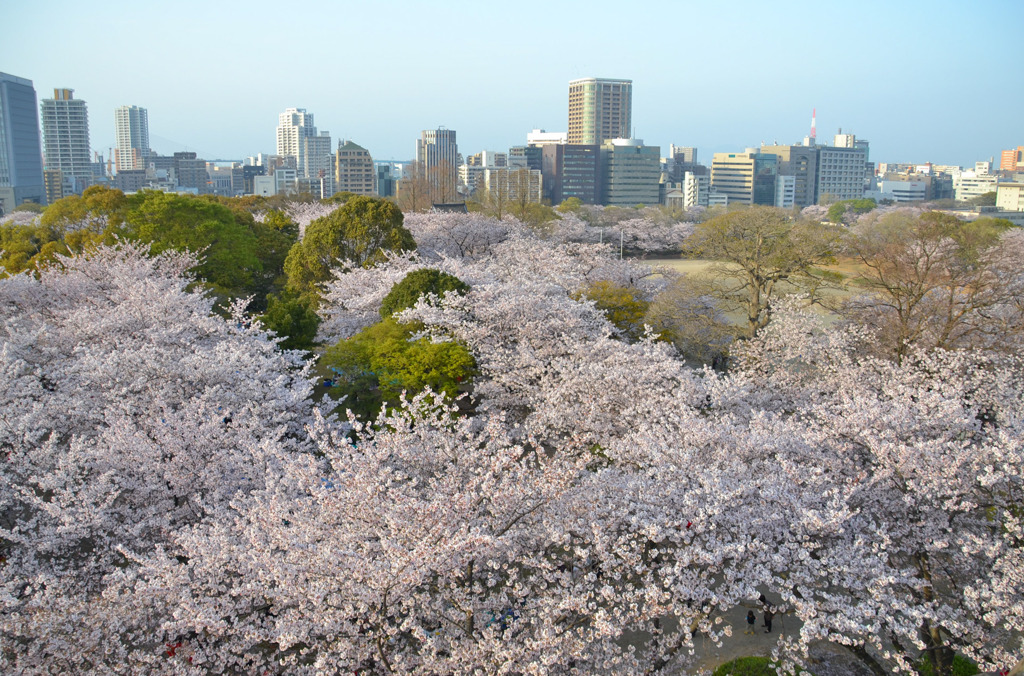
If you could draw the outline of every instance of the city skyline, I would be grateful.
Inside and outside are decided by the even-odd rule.
[[[859,3],[732,3],[729,13],[692,3],[646,3],[621,19],[621,5],[597,2],[585,17],[565,7],[526,1],[513,7],[451,8],[401,1],[382,6],[323,6],[281,43],[279,7],[268,3],[180,3],[173,12],[118,1],[88,8],[62,1],[0,8],[0,19],[13,28],[0,46],[0,70],[31,80],[40,95],[67,87],[89,105],[93,149],[105,154],[116,145],[112,111],[121,105],[138,105],[149,110],[151,147],[164,155],[187,148],[208,159],[237,159],[274,149],[276,119],[285,108],[306,108],[335,139],[353,140],[379,159],[411,160],[413,143],[422,130],[441,126],[457,130],[464,153],[522,145],[530,129],[567,130],[568,81],[585,77],[632,79],[634,135],[665,150],[670,144],[698,147],[701,157],[774,143],[794,144],[808,134],[811,108],[817,108],[819,138],[825,143],[841,128],[871,142],[871,160],[969,165],[1020,144],[1019,112],[1024,105],[1022,88],[998,66],[994,46],[1012,43],[1024,4],[990,0],[967,7],[955,2]],[[102,35],[143,34],[133,51],[117,51]],[[60,38],[41,47],[38,36],[44,28]],[[422,31],[428,23],[445,35]]]

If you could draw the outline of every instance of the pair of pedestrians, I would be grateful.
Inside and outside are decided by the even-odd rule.
[[[766,597],[762,594],[759,599],[763,608],[763,612],[765,633],[771,633],[774,614],[774,610],[768,603]],[[753,635],[755,632],[756,617],[753,610],[748,610],[746,619],[747,623],[747,628],[744,634]]]

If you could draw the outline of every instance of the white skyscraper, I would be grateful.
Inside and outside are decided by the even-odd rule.
[[[277,130],[276,154],[280,156],[291,156],[296,158],[296,167],[301,172],[305,171],[307,164],[306,154],[307,146],[305,139],[318,137],[313,116],[304,109],[288,108],[285,112],[279,115],[279,123]],[[326,151],[330,153],[330,143]]]
[[[79,193],[92,182],[93,175],[91,163],[87,107],[85,101],[73,98],[73,89],[54,89],[54,99],[44,99],[40,106],[40,118],[43,134],[44,168],[62,172],[63,178],[72,191]]]
[[[116,136],[115,163],[118,171],[141,169],[145,169],[150,150],[147,109],[137,106],[121,106],[115,109],[115,128]]]

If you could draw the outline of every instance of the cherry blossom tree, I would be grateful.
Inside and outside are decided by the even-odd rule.
[[[0,394],[0,546],[3,598],[0,613],[0,657],[9,669],[74,672],[117,669],[130,645],[159,643],[161,638],[117,619],[128,599],[106,595],[111,578],[134,569],[133,556],[158,549],[174,554],[173,533],[208,517],[210,513],[259,482],[267,468],[266,443],[293,451],[301,447],[311,385],[298,353],[281,353],[258,326],[249,325],[238,302],[229,321],[212,314],[212,301],[187,289],[195,258],[174,252],[151,258],[136,244],[100,248],[42,271],[39,280],[24,273],[0,280],[0,367],[5,385]]]
[[[1019,359],[987,356],[977,352],[916,351],[899,363],[869,357],[857,348],[865,340],[861,330],[819,330],[811,316],[790,310],[739,353],[740,367],[726,386],[758,393],[746,415],[800,421],[784,438],[788,445],[801,438],[810,440],[795,458],[842,494],[847,514],[840,528],[809,541],[784,540],[778,546],[805,551],[789,558],[788,569],[774,584],[803,620],[802,641],[824,638],[850,646],[877,673],[911,672],[919,653],[935,665],[937,673],[950,674],[953,651],[962,652],[987,667],[1017,663],[1024,651],[1019,631],[1024,598],[1020,574],[1020,506],[1024,497],[1021,443],[1022,364]],[[736,415],[738,398],[725,393],[722,405]]]
[[[425,213],[410,212],[405,215],[404,225],[412,233],[417,245],[417,250],[421,256],[429,260],[434,260],[440,257],[471,258],[478,258],[488,254],[493,246],[507,239],[510,231],[514,227],[510,223],[475,213],[463,214],[452,212],[435,211]]]

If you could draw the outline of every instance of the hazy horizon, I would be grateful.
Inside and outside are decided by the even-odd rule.
[[[411,160],[421,130],[443,126],[456,130],[463,155],[523,144],[530,129],[566,130],[568,81],[584,76],[632,79],[634,135],[667,154],[669,144],[698,147],[700,160],[709,164],[712,152],[734,152],[763,143],[798,143],[809,133],[811,110],[817,108],[818,142],[829,143],[839,128],[869,141],[871,161],[969,165],[1024,143],[1019,111],[1024,108],[1024,89],[1010,67],[1000,67],[999,45],[1017,45],[1024,3],[984,0],[969,6],[953,1],[885,3],[732,2],[727,12],[704,3],[654,2],[628,6],[604,1],[587,4],[587,12],[530,0],[511,6],[458,6],[399,0],[386,4],[342,3],[300,10],[266,1],[140,5],[119,0],[94,6],[58,1],[1,7],[0,20],[9,27],[0,46],[0,71],[32,80],[39,100],[66,86],[89,105],[91,147],[105,155],[114,144],[114,107],[134,104],[148,109],[151,147],[162,154],[192,149],[205,159],[235,159],[274,151],[278,114],[292,106],[312,112],[318,129],[366,147],[377,160]]]

